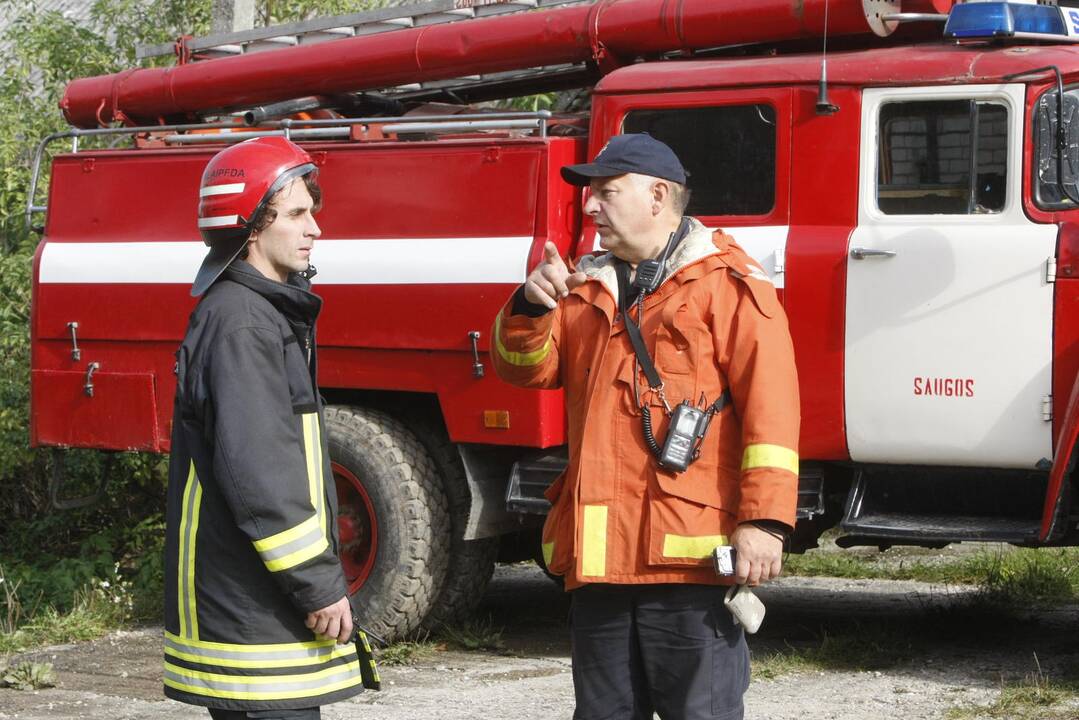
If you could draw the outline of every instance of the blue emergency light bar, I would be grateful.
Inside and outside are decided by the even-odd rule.
[[[1055,42],[1079,41],[1079,10],[1055,6],[1010,2],[987,2],[975,1],[956,5],[951,9],[944,30],[945,37],[958,40],[1015,38],[1041,40]]]

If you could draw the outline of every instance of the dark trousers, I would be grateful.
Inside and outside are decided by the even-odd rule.
[[[320,707],[302,709],[245,711],[222,710],[210,708],[209,712],[213,720],[320,720]]]
[[[742,629],[735,624],[722,602],[726,587],[699,585],[620,585],[600,584],[584,586],[572,592],[571,618],[572,666],[576,701],[575,720],[650,720],[656,712],[662,720],[742,720],[744,695],[750,680],[749,656]]]

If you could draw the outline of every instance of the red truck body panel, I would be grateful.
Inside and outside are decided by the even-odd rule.
[[[1062,226],[1056,248],[1056,286],[1050,289],[1051,257],[1037,290],[1054,315],[1051,327],[1028,323],[1039,334],[1038,387],[1051,375],[1052,418],[1026,394],[1001,414],[1022,416],[1039,432],[1036,453],[990,467],[969,452],[948,455],[940,466],[1046,475],[1042,454],[1054,452],[1039,540],[1048,540],[1079,428],[1079,312],[1079,232],[1072,226],[1077,212],[1047,210],[1036,202],[1038,147],[1031,139],[1037,101],[1052,85],[1049,77],[1018,80],[1007,76],[1045,66],[1061,67],[1066,85],[1079,79],[1079,45],[905,43],[828,53],[828,94],[840,111],[824,115],[818,110],[821,57],[817,52],[766,54],[657,61],[665,53],[706,51],[740,43],[787,43],[822,34],[825,1],[736,0],[718,10],[708,0],[622,0],[460,24],[418,28],[277,52],[77,80],[68,87],[62,105],[71,122],[84,128],[116,120],[154,123],[258,103],[549,64],[591,62],[605,75],[594,88],[589,137],[450,136],[437,141],[352,141],[304,143],[318,166],[326,207],[317,217],[323,233],[314,248],[315,290],[327,300],[319,325],[320,386],[339,397],[370,390],[435,395],[452,442],[545,449],[565,443],[564,403],[560,391],[526,391],[503,384],[490,371],[490,326],[498,310],[539,260],[546,240],[570,256],[593,251],[596,229],[581,212],[581,191],[561,181],[558,168],[594,156],[635,111],[709,109],[727,105],[771,109],[775,118],[774,204],[760,215],[697,215],[705,224],[748,239],[772,232],[773,275],[790,322],[802,390],[802,459],[900,466],[922,463],[910,447],[889,458],[887,439],[871,449],[885,459],[861,460],[855,398],[865,405],[875,392],[850,392],[852,305],[874,294],[850,264],[855,239],[903,242],[903,213],[885,211],[885,191],[946,202],[948,189],[881,181],[883,161],[873,157],[878,109],[889,102],[950,102],[957,86],[980,86],[979,102],[1007,117],[994,136],[1002,145],[1010,204],[977,209],[973,179],[967,216],[995,214],[1012,224],[994,236],[1022,226],[1047,254],[1054,224]],[[167,451],[174,389],[171,358],[195,301],[187,293],[203,250],[193,223],[200,172],[219,145],[206,147],[82,152],[55,158],[44,241],[35,257],[32,332],[32,444]],[[936,216],[950,213],[927,201],[906,248],[913,257],[938,237],[938,261],[905,316],[891,316],[898,332],[924,319],[937,335],[918,339],[950,348],[953,364],[925,371],[926,380],[969,383],[970,351],[926,315],[945,315],[983,291],[966,286],[964,298],[945,297],[962,279],[958,248],[971,268],[977,222],[935,228]],[[870,36],[862,2],[831,0],[829,34]],[[978,377],[980,398],[1006,396],[995,366]],[[907,388],[909,366],[888,367],[880,371],[890,389]],[[903,12],[946,12],[951,0],[903,2]],[[996,323],[998,308],[981,306],[971,313],[987,327]],[[911,417],[930,418],[929,403],[914,407]],[[1037,279],[1038,257],[1021,270]],[[73,360],[72,322],[82,356]],[[1022,152],[1009,156],[1022,126]],[[957,433],[948,452],[966,441]],[[1014,247],[1008,235],[997,251]]]
[[[342,258],[315,277],[315,290],[328,300],[319,326],[320,382],[324,390],[387,389],[438,394],[453,441],[546,447],[564,442],[563,403],[559,392],[529,392],[503,384],[489,372],[474,378],[469,331],[479,331],[479,351],[487,353],[490,322],[537,257],[532,250],[550,239],[568,254],[575,232],[574,191],[557,177],[557,168],[582,158],[583,144],[569,137],[544,140],[467,140],[432,143],[313,146],[326,204],[318,219],[323,232],[313,255],[317,267],[320,255]],[[162,254],[181,246],[187,259],[205,252],[192,221],[200,172],[215,148],[196,150],[101,151],[62,156],[55,160],[49,213],[40,254],[67,258],[79,242],[94,252],[93,267],[65,267],[63,259],[54,275],[35,270],[32,444],[167,451],[174,386],[171,359],[195,302],[189,295],[190,279],[182,275],[145,283],[154,270],[138,267],[144,256],[124,254],[133,244],[161,243]],[[457,271],[486,260],[469,252],[505,238],[523,249],[495,282],[462,281]],[[382,282],[363,266],[370,261],[365,242],[391,253],[381,260],[401,267],[403,276]],[[87,362],[98,362],[101,387],[92,399],[80,393]],[[509,428],[484,426],[484,411],[509,412]],[[75,321],[82,360],[73,362],[70,323]],[[425,240],[428,258],[417,256],[414,247]]]

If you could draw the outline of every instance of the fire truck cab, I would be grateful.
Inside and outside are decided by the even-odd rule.
[[[489,370],[489,328],[495,313],[538,261],[547,239],[571,257],[594,251],[597,239],[575,190],[559,180],[558,168],[593,156],[614,133],[646,131],[672,145],[690,173],[691,215],[728,232],[760,262],[780,293],[794,340],[803,400],[797,549],[812,548],[821,532],[838,524],[840,545],[927,545],[988,539],[1030,546],[1079,543],[1075,442],[1079,432],[1079,203],[1079,9],[1023,2],[830,2],[807,2],[796,19],[784,2],[733,3],[724,12],[692,0],[676,3],[685,20],[673,48],[647,47],[629,21],[663,12],[659,0],[630,0],[559,8],[461,24],[456,38],[498,35],[546,13],[551,25],[625,12],[618,30],[574,36],[587,55],[578,69],[534,70],[528,78],[461,80],[449,94],[466,99],[569,82],[592,87],[590,112],[404,115],[297,117],[287,98],[234,91],[231,101],[183,99],[202,68],[220,84],[250,71],[249,55],[178,65],[169,100],[150,90],[153,74],[75,81],[63,109],[77,129],[46,140],[125,135],[131,147],[82,149],[54,156],[41,244],[35,257],[32,321],[32,442],[40,446],[167,452],[173,391],[172,358],[194,301],[186,294],[203,251],[193,219],[200,172],[214,151],[247,133],[287,133],[314,154],[325,196],[315,289],[327,300],[320,327],[320,384],[327,403],[347,575],[373,630],[392,636],[458,617],[477,601],[499,551],[508,559],[535,554],[545,488],[565,466],[564,402],[558,391],[525,391],[502,384]],[[504,40],[457,63],[443,57],[443,77],[518,64]],[[391,88],[431,70],[403,69],[385,81],[400,110],[449,96],[443,90]],[[291,79],[313,71],[315,50],[261,53]],[[286,115],[239,128],[229,114],[273,101]],[[359,35],[329,45],[375,54]],[[737,38],[702,22],[741,19]],[[756,16],[772,17],[780,31],[745,25]],[[43,211],[31,196],[28,219]]]

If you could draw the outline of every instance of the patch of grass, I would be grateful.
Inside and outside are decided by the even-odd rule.
[[[502,636],[503,628],[495,625],[490,617],[483,619],[472,619],[460,624],[444,625],[438,630],[438,635],[453,646],[466,651],[503,651],[505,646]]]
[[[20,624],[8,624],[0,633],[0,653],[10,653],[36,646],[94,639],[125,625],[130,617],[133,605],[129,584],[114,573],[111,580],[97,580],[75,592],[71,609],[60,610],[53,606],[35,607],[26,612],[18,593],[18,586],[14,584],[5,598],[6,618],[27,618]]]
[[[885,553],[869,556],[847,552],[815,551],[787,557],[785,573],[798,576],[820,576],[862,579],[912,580],[942,584],[978,584],[989,598],[1008,604],[1036,602],[1059,603],[1079,600],[1079,548],[1043,548],[1038,549],[1010,549],[945,559],[932,562],[923,559],[905,558],[896,563]]]
[[[779,652],[759,658],[752,658],[752,674],[755,679],[775,679],[785,675],[796,674],[815,670],[816,668],[805,656],[798,651],[792,649],[788,652]]]
[[[819,576],[845,578],[870,579],[887,577],[887,569],[864,557],[845,552],[811,551],[801,554],[792,554],[786,558],[783,570],[784,574],[798,576],[815,577]]]
[[[805,651],[806,659],[810,664],[821,669],[862,671],[883,669],[893,667],[914,657],[915,651],[910,635],[889,627],[852,622],[847,633],[840,634],[822,633],[820,644]]]
[[[913,659],[917,653],[910,634],[889,626],[854,622],[844,627],[840,633],[832,633],[822,628],[816,640],[796,647],[788,644],[787,649],[755,661],[753,667],[754,677],[771,679],[788,674],[812,671],[864,671],[890,668]]]
[[[55,680],[52,663],[37,663],[26,661],[0,671],[0,687],[12,688],[18,690],[35,690],[55,686]]]
[[[987,706],[975,705],[963,705],[950,708],[945,717],[949,720],[973,720],[977,718],[1005,718],[1009,720],[1074,720],[1079,717],[1079,679],[1054,679],[1042,670],[1035,654],[1036,670],[1018,682],[1007,682],[1002,680],[1000,693],[995,701]]]
[[[980,583],[989,597],[1017,603],[1032,602],[1063,603],[1079,599],[1079,550],[1073,548],[1049,549],[1024,549],[998,555],[979,555],[971,561],[982,576]]]
[[[432,641],[424,639],[397,642],[375,652],[378,664],[386,666],[408,666],[427,659],[444,646]]]

